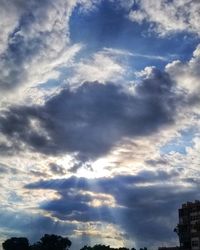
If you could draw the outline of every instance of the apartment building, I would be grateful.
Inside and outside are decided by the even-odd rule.
[[[188,202],[182,205],[182,206],[179,210],[179,222],[176,229],[175,230],[177,233],[179,237],[180,244],[180,248],[184,250],[200,250],[200,201],[196,200],[195,202]]]

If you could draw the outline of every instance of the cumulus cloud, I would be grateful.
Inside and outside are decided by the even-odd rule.
[[[9,36],[13,31],[15,29],[19,22],[19,17],[23,12],[23,8],[22,10],[20,3],[19,5],[19,1],[8,1],[10,2],[1,1],[1,5],[0,14],[2,18],[1,17],[0,33],[1,31],[0,46],[0,54],[4,52],[7,48],[8,46],[8,42]],[[8,13],[13,13],[10,15],[8,15]],[[22,1],[21,1],[22,3],[24,2]]]
[[[107,50],[103,50],[96,53],[88,60],[83,60],[80,62],[75,64],[73,76],[69,81],[72,85],[74,83],[78,84],[82,83],[86,81],[99,81],[103,83],[110,81],[112,81],[116,82],[122,80],[127,72],[125,65],[120,62],[119,57],[118,59],[119,54],[115,53],[114,55]]]
[[[97,1],[77,0],[69,0],[71,1],[60,0],[56,1],[46,0],[41,3],[40,1],[27,1],[18,1],[0,1],[1,7],[0,13],[2,17],[0,30],[2,35],[0,39],[0,71],[1,107],[16,102],[25,102],[31,98],[34,99],[31,91],[26,90],[32,87],[36,87],[41,83],[45,83],[51,80],[56,80],[60,77],[62,69],[71,66],[75,56],[82,49],[82,45],[72,43],[70,39],[70,32],[69,21],[74,9],[77,5],[81,8],[91,10]],[[41,95],[38,90],[37,96]]]
[[[199,15],[200,5],[199,1],[186,0],[178,1],[153,0],[146,1],[144,0],[138,0],[131,6],[135,8],[129,12],[129,19],[135,22],[141,23],[145,21],[151,23],[153,28],[159,35],[163,36],[171,33],[180,32],[184,31],[200,35],[200,19]]]
[[[24,83],[30,81],[36,85],[37,80],[32,78],[36,74],[40,74],[38,81],[42,81],[46,74],[51,73],[51,77],[57,77],[56,71],[52,76],[52,72],[64,59],[59,59],[64,53],[66,58],[66,50],[70,49],[68,33],[68,21],[76,1],[70,1],[66,3],[65,1],[58,1],[54,2],[50,1],[44,1],[42,4],[37,1],[11,1],[11,2],[3,4],[1,11],[5,12],[8,7],[13,13],[9,16],[16,17],[6,33],[8,37],[3,39],[7,42],[6,48],[1,55],[1,76],[0,85],[2,89],[8,89]]]
[[[166,65],[166,72],[168,72],[172,78],[176,81],[179,86],[188,92],[188,94],[193,95],[198,93],[199,95],[200,90],[200,86],[199,79],[200,75],[199,71],[200,63],[200,46],[199,44],[195,50],[194,50],[192,58],[187,62],[182,62],[179,60],[173,61],[173,62]]]
[[[49,99],[44,105],[38,106],[17,106],[9,109],[0,117],[0,131],[12,142],[24,143],[33,150],[46,154],[61,154],[69,152],[79,153],[85,157],[95,158],[108,153],[111,148],[124,137],[135,137],[149,135],[155,132],[165,125],[173,123],[178,98],[174,92],[175,86],[167,74],[163,73],[153,67],[149,78],[142,81],[135,87],[134,94],[126,91],[119,85],[109,84],[104,85],[97,82],[86,82],[75,90],[65,89],[58,94]]]

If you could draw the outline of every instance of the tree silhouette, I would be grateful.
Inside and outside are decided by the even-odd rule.
[[[38,242],[32,245],[29,245],[29,242],[27,238],[13,238],[15,237],[6,240],[2,245],[4,250],[69,250],[69,249],[71,245],[71,241],[66,237],[64,237],[52,234],[53,235],[45,234]],[[115,248],[111,247],[108,245],[97,244],[92,247],[87,245],[81,248],[80,250],[129,250],[128,248],[124,247]],[[147,250],[146,246],[145,248],[140,248],[140,250]],[[135,248],[131,248],[131,250],[136,250]]]
[[[65,239],[64,237],[52,234],[52,235],[45,234],[40,240],[40,241],[31,246],[31,250],[68,250],[71,245],[71,241],[66,237]]]
[[[108,245],[97,244],[92,247],[90,246],[85,246],[79,250],[117,250],[113,248],[112,248]]]
[[[22,238],[24,237],[18,238],[14,237],[9,239],[8,239],[3,243],[2,244],[4,250],[29,250],[29,242],[27,238]]]
[[[129,250],[129,249],[125,247],[113,248],[108,245],[104,245],[98,244],[96,245],[92,246],[94,247],[89,246],[85,246],[79,250]],[[137,250],[134,248],[130,249],[133,250]],[[148,249],[143,249],[146,250]]]

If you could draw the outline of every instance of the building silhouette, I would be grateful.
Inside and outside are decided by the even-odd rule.
[[[184,204],[182,204],[182,207],[178,210],[179,218],[178,224],[174,230],[177,234],[179,238],[180,247],[159,247],[158,250],[200,250],[200,201],[196,200],[195,202],[188,202]]]
[[[179,210],[179,222],[175,230],[177,232],[179,239],[180,244],[180,248],[184,250],[200,250],[200,201],[196,200],[195,202],[188,202],[182,205],[182,206]]]

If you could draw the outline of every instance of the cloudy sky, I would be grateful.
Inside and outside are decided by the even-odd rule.
[[[200,0],[28,0],[0,0],[0,190],[1,205],[0,210],[0,242],[11,236],[27,236],[32,242],[37,240],[45,233],[53,233],[69,237],[73,244],[71,249],[78,249],[86,244],[102,243],[116,247],[147,247],[154,250],[157,246],[177,245],[178,241],[173,229],[178,221],[177,210],[183,202],[200,199],[199,157],[200,147]]]

